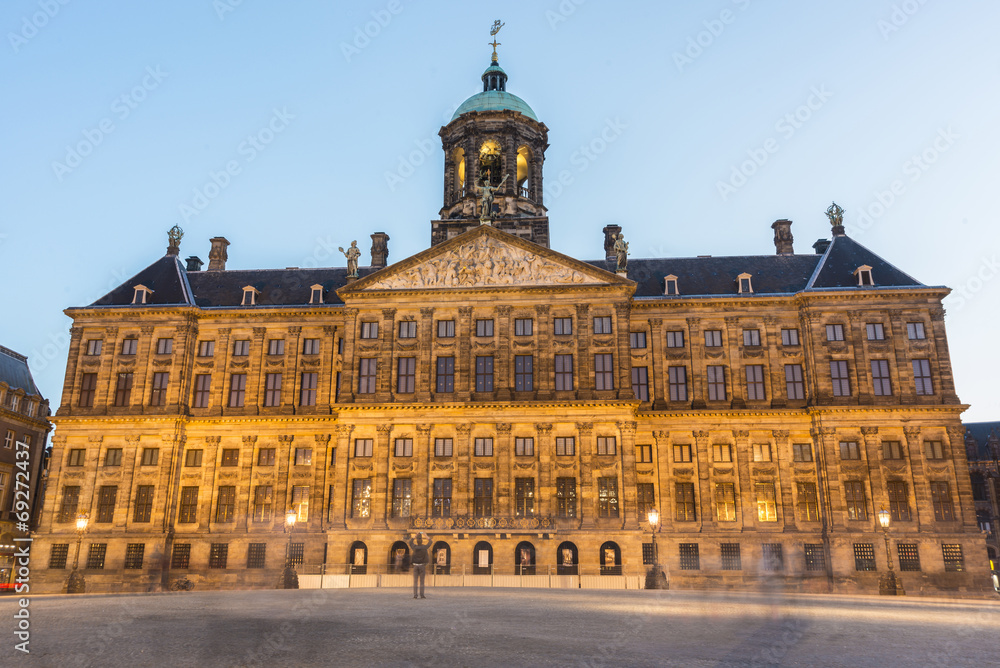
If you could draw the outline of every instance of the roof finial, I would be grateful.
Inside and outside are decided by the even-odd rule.
[[[843,225],[843,219],[844,209],[833,202],[829,208],[825,212],[830,221],[832,228],[831,233],[835,236],[845,236],[845,231]]]
[[[175,256],[179,255],[179,250],[180,242],[184,234],[182,228],[175,224],[168,232],[168,244],[167,255],[171,255]]]
[[[488,44],[493,45],[492,62],[494,64],[498,63],[498,55],[496,49],[501,43],[496,42],[496,36],[500,30],[505,24],[498,19],[494,23],[491,29],[490,33],[493,38],[493,42]]]

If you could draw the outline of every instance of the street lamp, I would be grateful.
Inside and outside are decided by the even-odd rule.
[[[76,521],[77,541],[75,557],[72,570],[67,581],[67,594],[84,593],[86,584],[83,574],[78,570],[79,566],[79,559],[83,535],[86,531],[89,519],[88,515],[84,513],[77,516]]]
[[[645,589],[667,589],[668,585],[665,574],[658,562],[658,550],[656,540],[656,534],[659,527],[660,517],[657,508],[651,508],[648,513],[647,518],[652,535],[652,564],[647,571],[645,585]]]
[[[883,531],[887,557],[888,571],[886,575],[880,578],[879,585],[879,593],[882,595],[906,595],[901,582],[897,577],[894,570],[890,547],[888,532],[890,524],[891,516],[890,512],[882,507],[877,513],[878,522]]]
[[[286,531],[288,534],[288,540],[286,548],[286,559],[282,573],[281,588],[286,589],[299,589],[298,577],[292,562],[291,546],[292,544],[292,530],[297,519],[297,512],[294,508],[290,508],[287,512],[285,517]]]

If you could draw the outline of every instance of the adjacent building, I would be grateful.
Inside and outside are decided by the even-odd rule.
[[[986,538],[988,556],[994,569],[1000,570],[1000,539],[997,534],[1000,529],[1000,467],[997,462],[1000,458],[1000,422],[980,422],[978,423],[966,423],[965,443],[972,484],[972,491],[978,523]]]

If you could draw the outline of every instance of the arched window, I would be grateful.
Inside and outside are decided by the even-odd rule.
[[[621,560],[621,551],[619,546],[615,542],[608,541],[601,545],[599,557],[601,568],[601,575],[622,575]]]
[[[531,153],[527,146],[520,146],[517,152],[517,163],[516,167],[517,171],[516,177],[519,196],[524,198],[531,199],[530,191],[531,183],[531,174],[532,158]]]
[[[480,163],[479,168],[479,179],[481,184],[485,184],[488,181],[490,185],[497,186],[502,179],[501,147],[498,143],[492,140],[488,140],[481,145],[479,159]]]
[[[410,564],[409,547],[404,541],[396,541],[390,548],[388,556],[388,563],[390,572],[397,573],[406,572],[409,568]]]
[[[557,549],[557,575],[578,575],[578,550],[575,544],[567,541],[560,544]]]
[[[350,565],[350,574],[366,574],[367,570],[367,547],[365,543],[361,541],[355,541],[350,546],[348,554],[348,562]]]
[[[456,197],[460,198],[465,195],[466,177],[466,172],[465,153],[464,149],[460,147],[456,147],[452,153],[452,162],[454,170],[455,186]]]
[[[475,545],[473,553],[473,561],[472,574],[490,574],[493,561],[493,552],[492,547],[487,541],[480,541]]]
[[[451,553],[450,547],[447,542],[439,541],[433,544],[431,551],[431,557],[432,573],[439,574],[445,575],[450,573]]]
[[[514,551],[514,559],[515,573],[519,575],[535,575],[535,548],[530,542],[522,541],[517,546]]]

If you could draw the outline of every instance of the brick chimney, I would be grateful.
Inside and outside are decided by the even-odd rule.
[[[371,266],[374,268],[381,268],[387,265],[388,250],[387,243],[390,239],[389,235],[383,232],[377,232],[370,235],[372,240],[371,255]]]
[[[201,271],[204,264],[199,257],[195,256],[191,256],[186,259],[186,271],[190,272],[194,272]]]
[[[215,237],[210,240],[212,245],[209,254],[209,260],[208,271],[224,271],[226,268],[226,262],[228,258],[227,248],[231,243],[224,237]]]
[[[772,223],[771,227],[774,231],[774,243],[777,255],[790,255],[794,254],[793,247],[793,236],[790,230],[793,221],[785,219],[780,219]]]
[[[617,261],[617,255],[613,248],[615,241],[615,236],[621,232],[622,228],[618,225],[608,225],[603,228],[604,236],[604,243],[605,257],[607,261]]]

